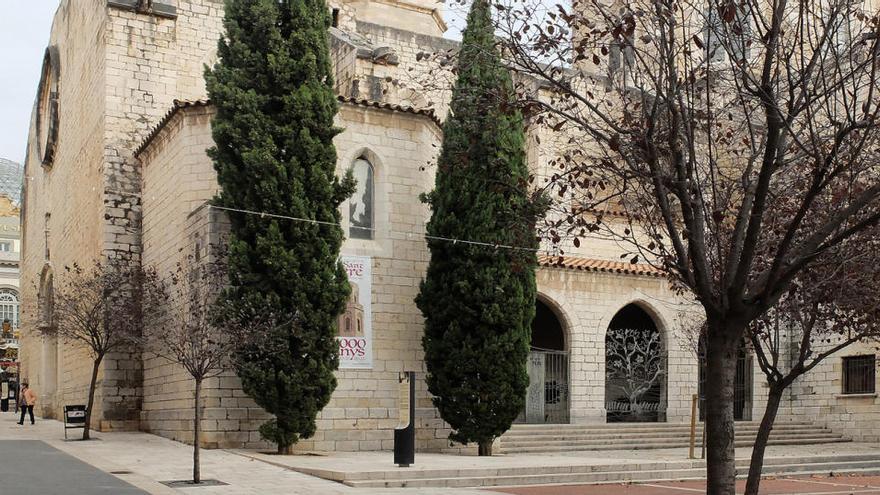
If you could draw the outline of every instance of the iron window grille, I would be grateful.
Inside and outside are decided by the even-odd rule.
[[[843,358],[843,394],[866,394],[875,393],[875,355],[863,355],[861,356],[849,356]]]

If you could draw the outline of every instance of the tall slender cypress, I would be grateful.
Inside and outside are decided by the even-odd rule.
[[[332,140],[339,131],[332,123],[337,110],[328,45],[329,12],[324,0],[227,0],[225,6],[225,36],[219,41],[219,61],[206,74],[208,92],[217,113],[212,125],[216,147],[211,150],[221,190],[216,204],[227,208],[268,213],[328,223],[313,223],[230,211],[229,288],[223,299],[228,309],[238,314],[252,314],[266,324],[253,328],[263,332],[258,342],[250,342],[236,353],[236,369],[247,394],[276,418],[260,427],[263,437],[277,444],[280,453],[288,453],[292,444],[315,433],[315,416],[328,402],[336,384],[334,373],[339,364],[334,329],[350,290],[344,270],[338,260],[343,234],[339,226],[339,206],[353,191],[352,179],[338,180],[334,174],[337,156]]]
[[[525,248],[513,249],[431,239],[427,242],[432,255],[427,274],[416,301],[426,320],[423,344],[428,374],[428,388],[443,419],[453,427],[450,439],[461,443],[478,442],[480,455],[490,455],[493,440],[507,430],[524,406],[531,322],[535,312],[535,283],[536,253],[527,248],[537,248],[534,227],[541,201],[533,201],[528,192],[528,171],[525,157],[523,119],[514,104],[511,77],[496,49],[488,0],[475,0],[469,13],[458,63],[458,78],[452,93],[451,112],[444,125],[444,136],[434,190],[425,197],[433,212],[427,227],[428,235]]]

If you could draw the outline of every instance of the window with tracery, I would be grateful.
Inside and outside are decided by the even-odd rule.
[[[349,237],[360,239],[373,239],[374,235],[374,170],[372,165],[366,158],[360,158],[354,162],[351,168],[354,178],[357,182],[357,187],[355,192],[349,200]]]

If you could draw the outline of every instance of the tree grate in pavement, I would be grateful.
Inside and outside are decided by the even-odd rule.
[[[184,480],[162,481],[162,484],[172,488],[187,488],[206,487],[227,486],[227,483],[214,479],[206,479],[197,484],[196,484],[191,480]]]

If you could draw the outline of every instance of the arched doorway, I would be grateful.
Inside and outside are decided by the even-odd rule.
[[[665,421],[666,399],[666,350],[661,333],[651,316],[637,304],[629,304],[620,310],[609,323],[605,339],[605,405],[607,422],[650,422]]]
[[[752,417],[752,401],[753,391],[752,368],[752,359],[744,340],[738,348],[734,388],[734,421],[750,421]],[[706,365],[706,334],[701,332],[698,347],[699,371],[698,384],[699,406],[699,418],[702,422],[705,418],[705,384],[707,380]]]
[[[569,423],[569,362],[563,325],[552,308],[541,300],[536,300],[536,313],[531,328],[531,349],[528,362],[528,370],[530,382],[526,395],[525,409],[518,419],[519,422],[553,424]]]

